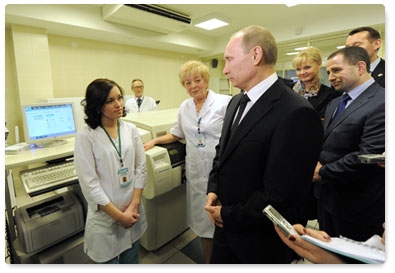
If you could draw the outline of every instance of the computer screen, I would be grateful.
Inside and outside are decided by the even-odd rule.
[[[42,102],[49,103],[74,103],[74,111],[76,123],[76,127],[77,131],[83,128],[87,125],[85,121],[85,119],[84,106],[81,105],[81,101],[85,98],[83,97],[59,97],[55,98],[47,98]]]
[[[25,142],[36,145],[36,147],[44,147],[60,145],[66,143],[64,138],[74,136],[77,130],[76,127],[74,103],[66,103],[47,103],[26,105],[22,105],[22,112]]]

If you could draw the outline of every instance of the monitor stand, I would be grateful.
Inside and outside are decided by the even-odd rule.
[[[67,140],[63,139],[54,139],[56,140],[51,140],[43,142],[36,143],[31,147],[34,148],[47,148],[59,146],[66,144],[67,144]]]

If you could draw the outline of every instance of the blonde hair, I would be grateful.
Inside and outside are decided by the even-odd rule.
[[[199,61],[193,60],[192,60],[185,63],[180,67],[179,74],[179,80],[182,86],[185,87],[184,83],[186,79],[190,77],[191,76],[201,76],[208,85],[210,77],[209,72],[209,68],[203,63]]]
[[[319,49],[315,47],[310,47],[308,48],[303,50],[293,59],[292,63],[294,68],[295,68],[303,63],[305,63],[309,60],[313,61],[314,62],[319,65],[322,65],[322,60],[321,53]]]

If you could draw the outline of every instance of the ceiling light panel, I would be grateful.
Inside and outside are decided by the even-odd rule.
[[[220,15],[221,14],[216,13],[212,13],[206,16],[193,20],[193,26],[201,28],[207,30],[212,30],[220,28],[228,25],[231,21],[230,19]]]
[[[226,22],[216,18],[213,18],[195,25],[197,27],[202,28],[207,30],[211,30],[216,29],[227,25],[230,24]]]

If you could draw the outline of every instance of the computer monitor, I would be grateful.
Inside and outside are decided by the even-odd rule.
[[[40,148],[45,147],[58,146],[67,143],[66,138],[74,136],[77,132],[74,105],[72,102],[68,103],[62,102],[58,103],[47,103],[22,105],[22,113],[23,123],[25,142],[26,142]]]
[[[83,97],[62,97],[58,98],[47,98],[42,101],[45,103],[74,103],[74,107],[76,122],[76,127],[77,131],[83,128],[87,125],[85,121],[85,119],[84,106],[81,105],[81,101],[85,98]]]

